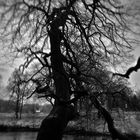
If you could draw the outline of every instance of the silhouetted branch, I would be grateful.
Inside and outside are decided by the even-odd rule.
[[[122,77],[129,78],[130,74],[135,71],[137,72],[139,68],[140,70],[140,56],[137,61],[137,63],[134,67],[130,67],[126,72],[125,74],[117,73],[113,73],[113,76],[116,76],[117,75]]]
[[[58,104],[63,105],[69,105],[76,102],[76,101],[82,97],[86,96],[89,94],[85,91],[75,91],[71,92],[76,94],[74,98],[73,98],[68,101],[61,100],[56,94],[51,93],[43,95],[40,95],[39,98],[45,98],[43,97],[47,98],[50,97],[58,101]]]
[[[108,125],[108,129],[111,135],[113,140],[117,140],[115,139],[122,140],[134,140],[134,139],[124,134],[123,134],[116,129],[114,123],[114,121],[112,117],[108,111],[103,107],[102,106],[98,100],[95,96],[91,96],[91,100],[96,108],[99,110],[104,118]]]

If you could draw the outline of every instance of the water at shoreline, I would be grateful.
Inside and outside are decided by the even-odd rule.
[[[0,140],[36,140],[37,132],[0,132]],[[92,137],[84,136],[79,136],[68,135],[64,136],[63,140],[102,140],[102,137],[95,137],[97,136]],[[109,138],[106,139],[109,140]]]

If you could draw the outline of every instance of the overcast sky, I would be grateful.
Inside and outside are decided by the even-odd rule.
[[[133,72],[130,76],[130,79],[129,80],[134,88],[139,89],[140,89],[140,68],[137,72]],[[140,55],[140,46],[139,46],[135,49],[134,53],[136,60],[132,65],[135,65],[137,60]]]
[[[121,0],[126,3],[127,6],[128,4],[129,9],[128,7],[127,13],[131,15],[132,12],[132,15],[135,15],[135,18],[138,20],[134,20],[134,18],[131,19],[131,23],[132,22],[136,24],[132,27],[132,30],[136,32],[137,34],[137,35],[133,37],[140,41],[140,0]],[[130,79],[129,80],[134,88],[139,89],[140,89],[140,70],[137,71],[139,72],[134,72],[130,75]],[[133,52],[133,53],[135,57],[135,61],[131,63],[133,64],[130,66],[134,66],[136,63],[139,56],[140,58],[140,43],[134,46],[135,48]],[[133,13],[134,11],[135,13],[135,14]]]
[[[3,61],[3,59],[0,59],[0,77],[3,77],[1,78],[0,79],[0,81],[4,81],[0,83],[2,86],[2,84],[5,85],[7,84],[7,81],[11,73],[14,69],[16,67],[20,64],[20,60],[19,60],[14,63],[13,62],[10,66],[8,63],[9,59],[8,61]],[[140,89],[140,70],[137,72],[133,72],[130,77],[130,80],[128,80],[132,83],[133,87],[136,87],[136,89]],[[135,8],[139,9],[140,7],[140,0],[121,0],[124,1],[126,3],[130,2],[130,5],[134,6],[132,8],[136,7],[134,8],[137,9]],[[135,56],[136,60],[135,58],[135,62],[132,63],[132,65],[135,65],[137,59],[140,55],[140,45],[137,45],[134,51],[133,52]],[[139,29],[136,25],[136,27],[132,27],[137,31],[140,32],[140,27]],[[138,36],[136,37],[140,39],[140,35]],[[2,56],[0,51],[0,57]],[[139,22],[140,24],[140,19]],[[129,10],[128,11],[129,13]]]

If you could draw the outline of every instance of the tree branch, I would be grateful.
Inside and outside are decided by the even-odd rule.
[[[125,74],[117,73],[113,73],[113,76],[117,76],[117,75],[125,78],[129,78],[130,74],[135,71],[137,72],[139,68],[140,70],[140,56],[137,61],[137,64],[135,66],[131,67],[127,70]]]

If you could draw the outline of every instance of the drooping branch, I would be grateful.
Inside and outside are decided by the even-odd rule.
[[[129,136],[126,135],[121,133],[122,132],[120,132],[115,128],[113,119],[109,112],[103,107],[101,105],[98,100],[95,96],[91,96],[91,102],[93,102],[94,106],[98,109],[104,118],[108,125],[108,129],[111,135],[113,140],[118,140],[116,139],[121,140],[135,140]]]

